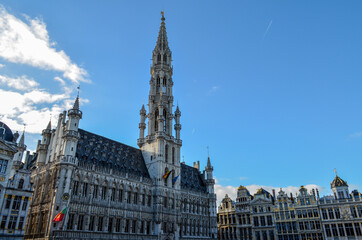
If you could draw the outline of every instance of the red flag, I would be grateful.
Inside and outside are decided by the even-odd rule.
[[[67,210],[67,206],[66,208],[64,208],[61,212],[57,214],[53,220],[53,222],[61,222],[63,219]]]
[[[171,172],[172,171],[168,171],[167,173],[162,176],[164,177],[162,178],[167,179]]]

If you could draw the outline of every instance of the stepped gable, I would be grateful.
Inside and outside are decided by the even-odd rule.
[[[80,138],[77,147],[76,156],[79,162],[94,164],[101,167],[113,169],[113,170],[131,174],[148,178],[150,178],[147,168],[145,164],[141,150],[101,136],[95,134],[84,130],[79,128]]]
[[[207,193],[206,186],[204,182],[203,178],[198,169],[192,167],[185,164],[181,164],[181,189],[184,189],[196,191],[201,191]]]

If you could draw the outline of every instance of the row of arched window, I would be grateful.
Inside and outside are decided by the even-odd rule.
[[[122,184],[119,188],[113,187],[109,187],[105,185],[90,184],[87,182],[80,182],[76,180],[73,181],[72,194],[74,196],[83,197],[101,200],[109,200],[113,202],[126,202],[129,204],[140,204],[144,206],[151,206],[152,202],[152,196],[151,191],[142,190],[141,192],[138,188],[133,188],[130,186],[124,188]]]
[[[208,213],[208,207],[207,203],[204,203],[200,204],[199,202],[193,201],[187,201],[187,199],[183,199],[185,200],[181,202],[181,211],[185,212],[198,214],[203,215],[207,215]]]
[[[181,222],[181,226],[180,228],[183,235],[200,236],[208,236],[210,233],[209,225],[207,220],[203,220],[189,219],[184,218]]]
[[[157,56],[157,62],[159,65],[162,61],[163,60],[163,63],[167,64],[168,63],[167,59],[168,60],[167,54],[166,53],[162,55],[159,53]],[[162,58],[163,55],[163,59]]]

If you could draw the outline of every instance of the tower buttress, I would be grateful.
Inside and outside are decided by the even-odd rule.
[[[76,149],[77,144],[79,137],[78,129],[79,125],[79,122],[82,117],[82,111],[80,111],[79,106],[79,96],[77,96],[77,97],[72,108],[68,111],[68,120],[65,125],[64,131],[62,136],[64,143],[63,142],[63,147],[61,153],[61,155],[65,157],[61,160],[63,161],[69,161],[73,162],[74,160]]]
[[[40,140],[38,141],[37,150],[38,156],[37,160],[37,164],[38,166],[44,164],[46,160],[47,152],[50,143],[51,135],[51,122],[50,120],[46,128],[42,132],[42,138],[41,142]]]

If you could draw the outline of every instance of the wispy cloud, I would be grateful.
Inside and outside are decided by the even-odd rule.
[[[248,179],[248,177],[239,177],[239,180],[244,180]]]
[[[88,77],[87,71],[71,61],[70,57],[62,50],[57,50],[55,47],[55,43],[50,41],[49,35],[44,22],[37,18],[33,19],[27,18],[27,22],[23,21],[7,12],[5,8],[0,5],[0,56],[9,62],[25,64],[42,69],[62,72],[64,78],[66,78],[76,83],[83,82],[88,82],[87,75]]]
[[[213,86],[209,89],[208,93],[209,95],[214,93],[218,91],[220,87],[218,86]]]
[[[351,134],[347,137],[352,138],[358,138],[362,137],[362,132],[356,132]]]
[[[57,115],[65,109],[69,109],[74,101],[74,94],[75,86],[80,82],[88,82],[86,70],[73,63],[68,55],[62,50],[56,50],[55,43],[51,41],[45,23],[41,20],[37,18],[31,20],[28,16],[24,21],[7,12],[4,7],[0,5],[0,58],[17,65],[24,64],[31,66],[37,71],[47,71],[47,73],[54,74],[54,77],[46,80],[60,83],[60,87],[54,87],[54,84],[45,84],[39,79],[14,72],[8,75],[0,74],[0,102],[5,103],[0,105],[1,121],[5,122],[13,131],[23,129],[23,124],[27,125],[26,129],[27,133],[34,134],[40,133],[46,126],[51,116],[53,123],[56,122]],[[81,99],[81,104],[89,101],[86,99]],[[45,87],[45,85],[50,86],[50,89]],[[28,142],[27,145],[35,145]],[[60,72],[62,77],[58,76]],[[6,66],[2,64],[0,67]]]
[[[0,64],[0,68],[2,68],[6,66],[4,64]]]
[[[7,76],[1,75],[0,76],[0,84],[2,84],[6,85],[11,88],[14,88],[18,90],[27,90],[27,89],[35,87],[39,85],[40,84],[32,79],[31,79],[24,75],[16,78],[12,78]]]
[[[271,19],[264,33],[262,40],[264,40],[270,29],[272,25],[273,21]]]

